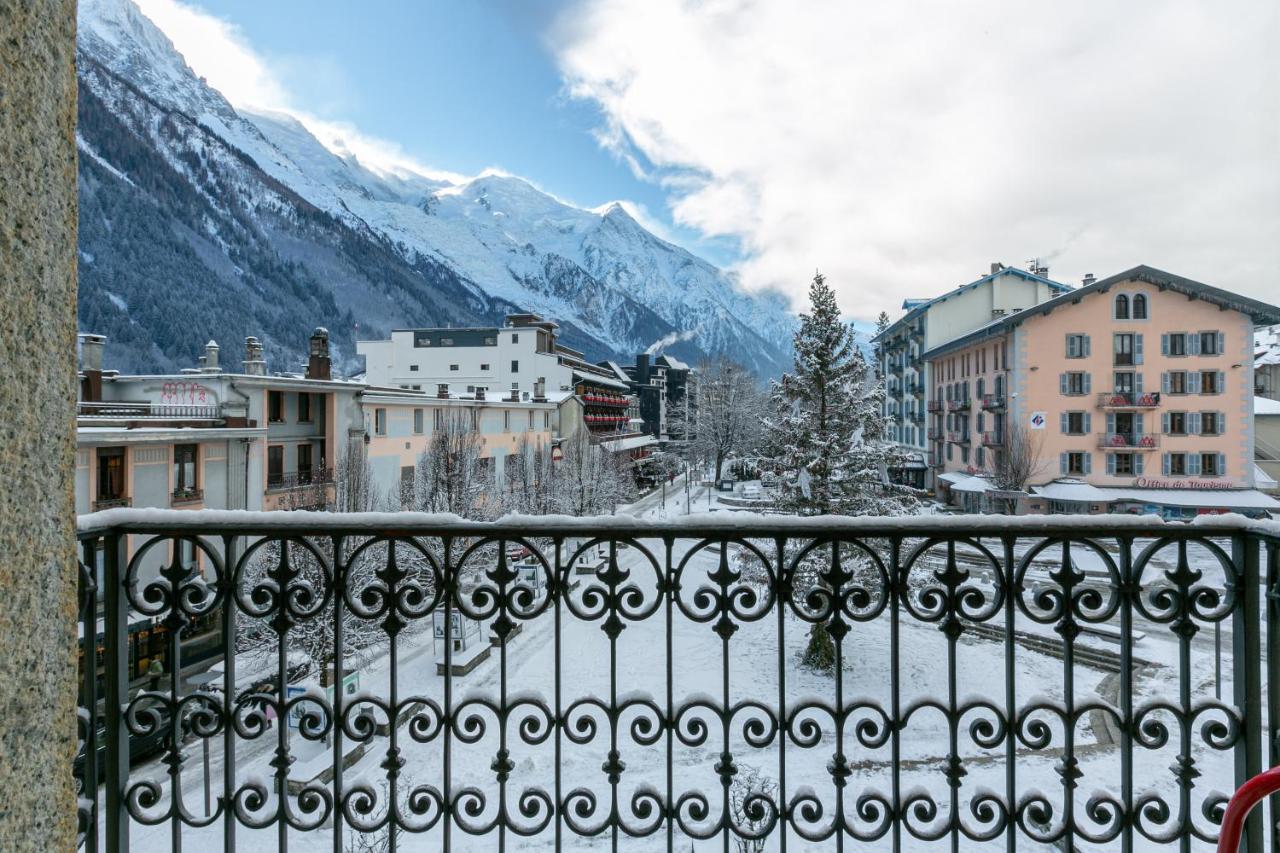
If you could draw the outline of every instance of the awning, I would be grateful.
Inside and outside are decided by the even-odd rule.
[[[1142,489],[1105,487],[1098,490],[1106,494],[1105,501],[1112,502],[1123,501],[1173,507],[1214,509],[1251,509],[1280,510],[1280,501],[1254,489]]]
[[[962,472],[954,472],[947,472],[937,475],[936,479],[946,484],[951,485],[962,481],[971,478],[971,476]]]
[[[1044,486],[1031,487],[1034,493],[1048,500],[1081,503],[1105,503],[1113,499],[1097,487],[1080,480],[1071,479],[1055,480]]]
[[[629,436],[617,439],[600,441],[600,446],[610,452],[618,452],[634,450],[639,448],[657,444],[657,439],[651,435],[646,434],[635,436]]]
[[[1277,481],[1268,474],[1261,466],[1254,465],[1254,482],[1257,487],[1262,490],[1276,490],[1280,485]]]

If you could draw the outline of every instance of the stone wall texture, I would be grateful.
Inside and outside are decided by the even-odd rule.
[[[76,248],[76,151],[75,0],[0,0],[0,793],[0,851],[74,850],[76,809],[71,770],[76,744],[76,572],[73,499],[74,451]]]

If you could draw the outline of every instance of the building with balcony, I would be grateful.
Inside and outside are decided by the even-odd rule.
[[[1038,267],[1029,271],[993,263],[988,274],[931,299],[908,299],[903,302],[904,315],[874,339],[876,361],[889,389],[884,410],[885,417],[892,420],[890,434],[895,441],[915,451],[916,464],[912,468],[891,472],[895,479],[923,488],[932,484],[925,462],[925,451],[930,448],[926,423],[920,415],[942,411],[943,400],[934,396],[939,383],[930,374],[925,354],[931,349],[1026,307],[1038,304],[1070,290],[1069,286],[1049,279],[1047,267]]]
[[[1013,314],[927,352],[936,393],[948,400],[946,415],[934,415],[950,433],[969,428],[985,436],[981,447],[939,446],[933,450],[945,458],[943,481],[950,492],[967,477],[991,478],[1012,441],[1030,442],[1037,460],[1022,505],[1026,511],[1155,511],[1174,518],[1232,509],[1248,512],[1280,509],[1280,504],[1257,491],[1254,458],[1254,329],[1280,321],[1280,308],[1148,267],[1138,267]],[[966,404],[971,393],[983,402],[977,411]]]

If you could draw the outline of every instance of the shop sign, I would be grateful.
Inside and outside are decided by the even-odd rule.
[[[1206,480],[1166,479],[1139,477],[1134,480],[1132,485],[1137,488],[1150,488],[1188,490],[1205,490],[1232,489],[1236,486],[1229,481],[1221,480]]]

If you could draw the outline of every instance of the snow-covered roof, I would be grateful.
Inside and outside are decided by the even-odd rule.
[[[1063,478],[1042,486],[1031,487],[1034,493],[1049,500],[1086,503],[1099,503],[1106,502],[1111,499],[1099,488],[1078,479],[1067,479]]]
[[[133,444],[181,442],[188,443],[198,443],[204,441],[222,441],[244,438],[258,438],[267,435],[267,427],[228,428],[224,427],[196,428],[150,427],[127,428],[123,426],[77,427],[77,444],[83,446],[94,446],[108,444]]]
[[[1259,489],[1266,490],[1274,490],[1280,487],[1280,484],[1265,471],[1261,466],[1254,465],[1254,480],[1255,484]]]
[[[1256,396],[1254,398],[1254,415],[1280,415],[1280,400]]]
[[[625,382],[613,378],[606,374],[602,368],[595,368],[600,373],[574,367],[572,371],[574,380],[592,383],[625,391],[629,390],[629,385]]]
[[[668,367],[675,370],[682,370],[687,371],[691,369],[688,364],[677,358],[669,354],[664,353],[662,357],[665,360]]]
[[[951,485],[951,491],[975,493],[984,493],[993,489],[994,487],[990,482],[983,477],[979,476],[972,476]]]
[[[1255,352],[1254,361],[1255,367],[1267,366],[1280,364],[1280,326],[1272,326],[1255,331]]]
[[[969,478],[972,475],[957,471],[941,473],[937,477],[938,480],[951,484],[957,483]]]
[[[618,439],[610,440],[602,440],[600,446],[613,453],[631,450],[651,445],[658,442],[652,435],[644,434],[646,435],[629,436]]]

